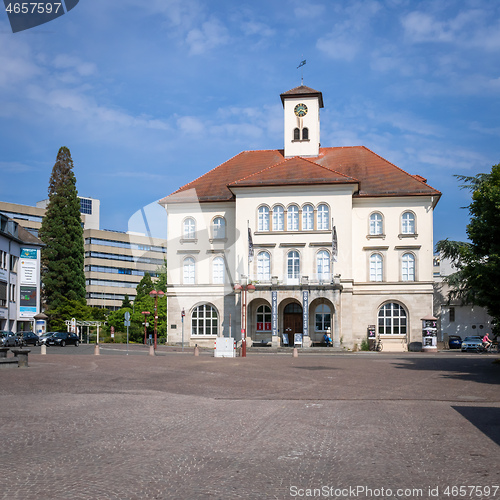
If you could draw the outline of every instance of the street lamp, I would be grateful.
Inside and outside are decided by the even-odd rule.
[[[151,296],[155,298],[154,320],[154,348],[156,351],[157,345],[157,321],[158,317],[157,312],[157,308],[158,296],[162,297],[164,294],[164,292],[160,290],[153,290],[148,294]]]
[[[184,307],[181,312],[182,331],[182,351],[184,351],[184,322],[185,312]]]
[[[241,319],[241,321],[242,329],[241,327],[242,341],[242,357],[246,357],[246,341],[247,319],[247,292],[252,294],[255,290],[255,285],[251,284],[237,284],[233,287],[236,294],[242,293]]]
[[[140,313],[144,315],[144,344],[146,345],[147,327],[148,325],[147,320],[147,316],[151,313],[148,311],[142,311],[142,313]]]

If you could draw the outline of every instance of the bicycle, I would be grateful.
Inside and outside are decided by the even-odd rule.
[[[373,351],[381,352],[383,349],[383,345],[381,339],[380,341],[380,336],[378,336],[371,349]]]
[[[491,343],[486,348],[483,343],[477,346],[477,352],[480,353],[492,353],[496,352],[496,353],[500,352],[500,349],[499,344],[495,344]]]

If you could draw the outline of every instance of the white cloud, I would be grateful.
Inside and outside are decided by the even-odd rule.
[[[221,45],[228,43],[229,39],[228,31],[222,23],[215,18],[212,18],[207,21],[203,22],[200,28],[196,28],[189,31],[186,37],[186,42],[189,48],[189,53],[192,55],[199,55],[211,50]]]

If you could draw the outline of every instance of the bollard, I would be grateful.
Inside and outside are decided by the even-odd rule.
[[[94,355],[100,355],[100,351],[99,344],[95,344],[94,353]]]
[[[151,356],[155,356],[154,346],[152,345],[150,345],[149,350],[149,355]]]
[[[199,349],[197,344],[196,343],[194,350],[194,356],[199,356]]]
[[[46,346],[47,345],[43,344],[41,346],[41,355],[46,355]]]
[[[297,348],[293,348],[293,356],[294,358],[298,357],[298,350]]]

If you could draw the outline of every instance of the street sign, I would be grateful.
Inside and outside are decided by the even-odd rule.
[[[130,326],[131,322],[129,321],[124,321],[124,326],[128,326],[126,327]]]
[[[128,321],[129,321],[131,316],[129,311],[126,311],[124,317],[125,320]]]

